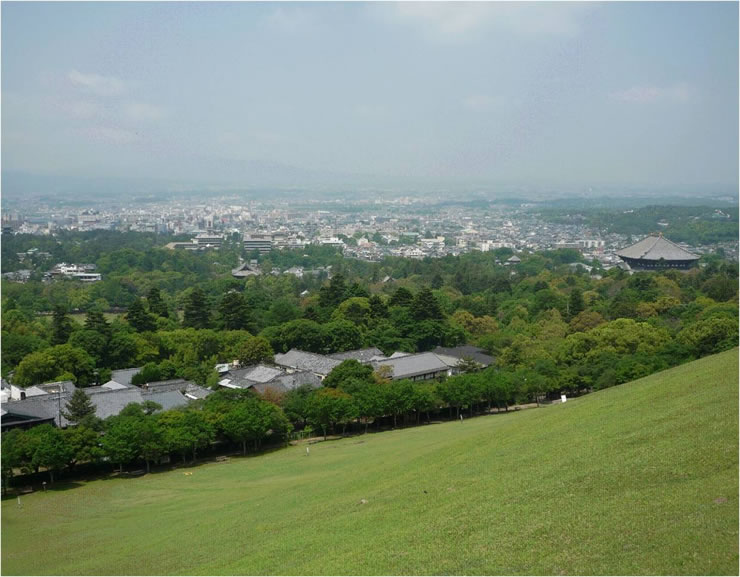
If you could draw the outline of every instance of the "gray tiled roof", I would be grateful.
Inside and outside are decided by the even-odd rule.
[[[448,365],[433,353],[427,352],[377,362],[372,364],[376,367],[387,366],[392,369],[392,378],[397,379],[408,378],[416,376],[438,372],[447,371]]]
[[[360,362],[365,363],[375,360],[379,360],[378,357],[385,358],[385,356],[381,350],[375,347],[374,347],[332,354],[329,357],[340,361],[352,359],[357,360]]]
[[[244,374],[243,379],[255,382],[256,383],[265,383],[282,375],[285,374],[284,371],[276,367],[271,367],[261,364],[250,368],[250,370]]]
[[[133,368],[121,369],[112,371],[111,376],[111,380],[124,385],[132,385],[131,380],[134,375],[138,374],[141,370],[140,366],[139,368]]]
[[[3,409],[8,413],[21,415],[43,419],[53,418],[56,425],[64,427],[68,425],[69,423],[64,416],[59,413],[65,409],[69,396],[62,395],[61,400],[57,394],[31,397],[17,401],[10,401],[3,404]]]
[[[329,374],[333,368],[340,364],[341,361],[317,354],[301,351],[297,349],[292,349],[284,354],[279,354],[275,355],[275,364],[297,369],[310,371],[319,375],[325,376]]]
[[[265,384],[270,385],[278,383],[282,386],[289,390],[297,388],[304,384],[308,384],[312,386],[312,388],[318,388],[322,386],[320,378],[312,372],[308,371],[298,371],[293,373],[280,376]]]
[[[697,260],[700,258],[661,236],[658,237],[650,236],[618,252],[617,256],[626,258],[655,261],[663,259],[668,261],[673,260],[687,261],[688,260]]]
[[[167,410],[185,405],[188,403],[188,399],[179,391],[167,391],[165,392],[159,392],[146,395],[142,395],[143,400],[145,401],[149,400],[157,403],[162,406],[162,410]]]
[[[99,418],[104,419],[114,415],[118,415],[129,403],[141,403],[145,400],[142,395],[140,390],[136,388],[130,388],[115,390],[110,390],[106,389],[100,390],[89,390],[99,388],[91,388],[85,390],[96,409],[95,415]]]
[[[189,386],[193,384],[193,382],[182,379],[170,379],[172,380],[167,380],[148,383],[145,385],[141,385],[141,390],[145,392],[147,391],[151,393],[157,392],[178,391],[184,390]]]
[[[122,384],[114,380],[111,380],[100,386],[103,388],[111,390],[115,390],[129,388],[134,385],[128,385]]]
[[[452,348],[440,347],[436,347],[433,351],[435,354],[448,356],[460,360],[468,356],[478,363],[484,366],[488,366],[494,362],[495,358],[487,354],[484,350],[474,346],[466,345]]]

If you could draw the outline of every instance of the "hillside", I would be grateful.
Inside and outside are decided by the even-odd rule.
[[[11,499],[2,503],[2,574],[715,574],[738,574],[738,353],[735,349],[629,383],[549,407],[314,444],[308,457],[303,445],[260,456],[192,468],[131,479],[110,479],[22,497],[22,509]]]

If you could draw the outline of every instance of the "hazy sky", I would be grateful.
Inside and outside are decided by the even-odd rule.
[[[2,170],[105,176],[129,176],[240,181],[258,166],[280,172],[283,166],[328,173],[393,178],[421,177],[451,181],[658,185],[715,183],[738,186],[738,3],[731,3],[195,3],[2,3]]]

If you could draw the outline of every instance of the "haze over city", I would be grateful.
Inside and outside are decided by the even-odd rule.
[[[637,187],[691,191],[736,191],[738,184],[738,3],[50,3],[2,2],[2,161],[4,193],[40,178],[142,179],[186,186],[196,183],[230,186],[446,186],[457,188],[503,184],[550,188]]]

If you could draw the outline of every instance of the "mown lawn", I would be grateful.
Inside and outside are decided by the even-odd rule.
[[[738,574],[738,350],[734,350],[624,385],[549,407],[314,444],[308,457],[303,445],[260,456],[186,469],[129,479],[110,479],[23,497],[21,510],[13,499],[2,503],[2,574],[14,574],[564,574]]]

